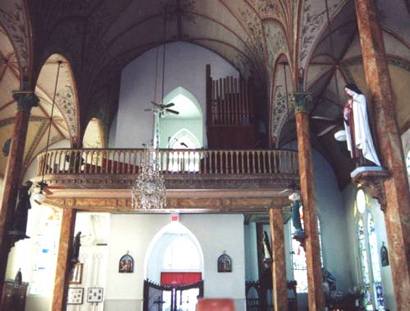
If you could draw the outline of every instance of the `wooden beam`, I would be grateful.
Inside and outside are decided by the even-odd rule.
[[[269,220],[272,243],[272,282],[273,280],[272,289],[272,299],[275,311],[288,311],[287,281],[286,274],[285,249],[284,244],[285,244],[284,237],[284,227],[282,214],[282,210],[271,208],[269,211]]]
[[[385,212],[385,220],[389,250],[389,257],[391,266],[397,310],[401,311],[410,310],[410,201],[409,186],[406,167],[404,161],[403,152],[396,115],[395,100],[393,94],[384,45],[383,36],[378,20],[377,11],[374,0],[356,0],[356,13],[363,59],[364,70],[367,83],[371,95],[375,121],[382,162],[389,172],[391,177],[384,182],[384,188],[386,205]]]
[[[63,209],[61,226],[60,233],[60,240],[59,244],[55,278],[52,306],[52,311],[61,311],[66,310],[67,295],[68,291],[69,274],[71,247],[74,235],[74,231],[76,216],[76,209]]]

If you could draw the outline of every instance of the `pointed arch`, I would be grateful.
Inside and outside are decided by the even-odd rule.
[[[183,87],[182,86],[178,86],[178,87],[169,92],[168,94],[164,96],[163,102],[166,103],[172,102],[174,100],[179,96],[186,97],[190,102],[197,110],[198,111],[194,111],[192,107],[187,107],[193,115],[192,117],[202,117],[202,109],[200,104],[196,97],[189,91]],[[184,109],[184,107],[178,107],[176,102],[176,105],[173,107],[176,109],[180,108]],[[181,116],[183,112],[184,111],[180,111]]]
[[[167,104],[172,103],[175,105],[169,108],[179,112],[177,115],[169,113],[164,115],[160,118],[155,126],[159,132],[160,142],[160,148],[173,148],[172,145],[177,149],[182,147],[195,149],[196,148],[202,148],[203,146],[204,120],[201,105],[195,96],[189,91],[182,86],[178,86],[167,94],[163,99],[163,103]],[[186,142],[179,141],[183,137],[187,138]]]
[[[270,121],[269,127],[270,143],[277,148],[280,143],[282,130],[284,127],[289,116],[289,95],[293,90],[291,67],[287,55],[282,53],[278,57],[275,62],[274,73],[272,84],[270,106]]]
[[[107,140],[106,136],[105,127],[103,123],[100,119],[94,117],[89,120],[84,132],[82,144],[84,148],[105,148],[107,144]]]
[[[192,232],[185,226],[179,222],[174,221],[161,228],[153,238],[148,246],[144,262],[144,278],[159,283],[161,269],[165,268],[164,263],[167,263],[167,260],[171,260],[168,255],[175,253],[184,257],[178,258],[183,260],[184,265],[169,268],[168,264],[168,271],[186,270],[190,271],[201,272],[203,278],[204,268],[204,257],[202,249],[198,240]],[[172,252],[171,247],[179,248],[183,247],[186,248],[184,252]],[[189,254],[192,254],[191,258],[189,258]]]
[[[48,144],[50,146],[57,143],[64,142],[65,145],[77,146],[79,140],[80,127],[79,127],[79,103],[78,103],[76,84],[73,77],[71,66],[68,60],[61,54],[53,54],[49,56],[42,66],[35,85],[35,92],[39,99],[39,106],[32,108],[25,151],[25,167],[27,168],[39,153],[45,150]],[[52,104],[55,92],[55,107],[53,111],[53,115],[51,119]],[[58,71],[58,81],[57,81],[57,71]],[[60,63],[60,68],[58,71],[59,63]],[[57,87],[55,91],[57,81]],[[50,135],[48,134],[50,130]]]

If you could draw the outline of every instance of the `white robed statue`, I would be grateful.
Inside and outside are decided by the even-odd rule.
[[[367,110],[366,99],[358,87],[354,84],[347,84],[345,87],[345,91],[349,97],[349,99],[345,105],[343,113],[344,115],[344,125],[346,136],[347,147],[350,152],[351,156],[359,166],[366,166],[366,160],[367,160],[378,166],[381,166],[380,162],[375,149],[369,125]]]

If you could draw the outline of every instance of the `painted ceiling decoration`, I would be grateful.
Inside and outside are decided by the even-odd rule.
[[[19,87],[20,72],[31,70],[34,82],[39,76],[36,91],[41,99],[43,111],[34,113],[30,125],[38,133],[31,139],[41,143],[37,149],[27,148],[29,155],[35,155],[41,148],[43,126],[47,116],[52,80],[40,78],[48,64],[50,55],[59,54],[68,64],[65,81],[58,90],[57,103],[59,113],[53,121],[53,133],[55,140],[64,139],[80,142],[89,121],[94,117],[100,118],[107,129],[117,108],[121,71],[125,65],[148,50],[165,42],[184,41],[199,45],[213,51],[235,66],[244,77],[253,77],[260,93],[265,94],[266,103],[260,104],[261,116],[268,115],[270,136],[274,146],[280,147],[295,139],[293,112],[288,109],[286,92],[292,92],[300,68],[304,69],[305,89],[313,93],[313,115],[321,115],[337,119],[344,103],[343,85],[347,82],[355,82],[366,92],[356,21],[354,0],[177,0],[141,1],[123,0],[49,1],[2,0],[0,4],[1,43],[10,42],[1,45],[0,84],[0,144],[10,136],[10,124],[15,105],[11,104],[10,91]],[[385,44],[394,91],[402,95],[397,99],[398,121],[401,131],[410,126],[410,106],[405,100],[410,97],[410,70],[410,17],[408,0],[375,0],[378,8],[378,16],[384,31]],[[340,179],[349,164],[332,138],[333,132],[318,137],[326,125],[312,120],[313,144],[333,164]],[[167,8],[167,33],[164,39],[163,26],[165,8]],[[0,174],[4,168],[0,158]]]

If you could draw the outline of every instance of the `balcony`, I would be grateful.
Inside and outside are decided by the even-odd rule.
[[[176,150],[164,149],[158,151],[158,158],[160,169],[164,176],[169,200],[175,199],[169,206],[204,208],[219,206],[226,209],[232,207],[236,210],[241,206],[268,207],[274,196],[278,198],[277,203],[286,204],[286,196],[278,194],[292,181],[298,179],[297,152],[284,150]],[[81,198],[99,198],[101,206],[115,205],[129,207],[130,189],[138,174],[144,154],[144,149],[57,149],[42,153],[38,157],[37,177],[38,181],[43,174],[48,186],[50,200],[65,199],[77,200],[74,204],[78,206]],[[107,200],[115,200],[108,204],[101,201],[104,197]],[[90,209],[91,203],[87,201],[84,206]]]

